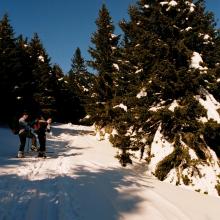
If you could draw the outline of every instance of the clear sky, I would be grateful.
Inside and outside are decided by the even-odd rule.
[[[88,48],[91,44],[90,40],[92,35],[96,30],[96,26],[95,21],[98,16],[98,12],[102,4],[106,4],[116,28],[115,33],[119,35],[120,31],[118,27],[118,22],[123,18],[127,19],[128,15],[127,11],[129,5],[136,2],[136,0],[0,0],[0,20],[5,13],[8,13],[12,27],[14,28],[15,36],[22,35],[30,40],[35,32],[38,34],[48,54],[51,58],[51,64],[55,63],[59,64],[65,73],[70,70],[71,59],[77,47],[81,48],[81,53],[85,60],[90,59]],[[206,0],[207,4],[207,9],[214,12],[216,19],[220,19],[220,0]],[[220,22],[218,22],[218,27],[220,27]]]

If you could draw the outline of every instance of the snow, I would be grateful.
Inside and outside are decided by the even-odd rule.
[[[213,39],[207,34],[205,34],[203,38],[205,39],[203,40],[206,40]]]
[[[212,38],[213,37],[211,37],[207,34],[199,33],[199,37],[203,37],[201,38],[204,40],[203,44],[207,44],[212,43],[213,44],[212,40],[211,42]]]
[[[174,100],[171,104],[169,108],[168,108],[170,111],[174,112],[175,108],[179,106],[177,100]]]
[[[40,61],[44,62],[44,58],[41,54],[38,58]]]
[[[145,8],[147,9],[150,8],[150,5],[145,4],[144,7]]]
[[[178,219],[183,220],[192,220],[196,219],[203,220],[207,219],[212,220],[218,220],[220,215],[220,198],[202,194],[174,186],[168,183],[161,182],[146,174],[147,167],[140,163],[135,162],[133,166],[122,168],[115,157],[116,151],[107,140],[99,141],[96,140],[93,127],[88,127],[70,124],[54,124],[52,127],[53,134],[48,136],[47,141],[47,149],[49,158],[45,159],[39,159],[34,157],[34,155],[21,159],[15,158],[18,148],[19,143],[18,136],[13,135],[9,129],[5,128],[0,128],[1,139],[0,140],[0,220],[9,220],[13,219],[20,220],[59,220],[63,219],[68,220],[140,220],[144,219],[159,220],[174,220]]]
[[[111,38],[114,39],[112,38],[117,38],[118,36],[114,34],[111,33]]]
[[[176,1],[172,0],[168,3],[168,5],[173,6],[173,7],[178,5],[178,3]]]
[[[166,1],[162,2],[159,3],[163,6],[168,4],[168,2]]]
[[[90,90],[84,86],[82,86],[84,92],[88,92]]]
[[[185,4],[189,6],[190,6],[190,12],[192,13],[195,9],[196,6],[194,6],[196,5],[188,1],[186,1]]]
[[[155,171],[157,164],[167,156],[172,153],[174,149],[173,145],[166,140],[164,138],[161,132],[161,125],[160,125],[157,130],[154,137],[153,141],[151,145],[151,153],[152,157],[149,166],[149,172],[155,172]]]
[[[135,71],[135,74],[142,72],[143,72],[143,69],[139,69]]]
[[[172,7],[176,7],[178,4],[176,1],[172,0],[168,2],[167,1],[161,2],[160,3],[160,4],[163,8],[164,5],[168,5],[169,7],[165,10],[169,11],[171,8]]]
[[[190,174],[195,173],[195,167],[185,168],[182,172],[183,175],[190,176],[190,182],[191,182],[187,187],[181,180],[179,184],[183,187],[188,188],[190,187],[191,189],[198,190],[202,193],[207,193],[213,195],[218,196],[215,186],[219,183],[219,179],[216,177],[220,175],[220,168],[218,164],[219,161],[214,151],[208,147],[208,150],[210,153],[211,158],[207,160],[211,163],[203,162],[197,165],[197,173],[198,171],[200,172],[196,174],[198,175],[192,175]],[[196,161],[198,158],[194,150],[190,148],[189,149],[189,154],[192,160]],[[166,181],[171,182],[167,178]],[[185,144],[185,148],[187,149],[188,148]],[[184,145],[183,141],[182,144]]]
[[[144,87],[143,87],[140,92],[135,96],[139,99],[143,97],[147,96],[146,88]]]
[[[188,27],[184,30],[188,31],[192,30],[192,27]]]
[[[208,119],[212,119],[217,122],[220,123],[220,116],[217,110],[220,108],[220,103],[216,101],[216,99],[209,93],[207,92],[209,91],[203,90],[202,92],[205,97],[205,99],[204,99],[199,96],[194,97],[200,102],[200,103],[207,111],[207,117]]]
[[[155,111],[155,112],[165,107],[164,105],[165,101],[162,101],[155,106],[150,107],[149,110],[150,111]]]
[[[115,63],[113,63],[113,67],[117,70],[119,71],[119,65]]]
[[[121,108],[125,111],[127,112],[127,106],[126,106],[122,103],[120,103],[120,104],[113,107],[114,108]]]
[[[192,190],[198,191],[205,194],[208,193],[209,195],[218,196],[218,191],[217,193],[216,187],[220,182],[220,166],[219,161],[215,153],[212,149],[208,148],[206,152],[209,152],[209,159],[195,163],[198,159],[197,155],[196,155],[195,151],[188,146],[181,140],[181,144],[189,153],[193,165],[183,169],[181,168],[174,168],[170,170],[164,181],[165,182],[171,183],[175,185],[177,184],[182,187]],[[148,167],[147,174],[154,174],[156,170],[158,164],[167,156],[171,154],[174,150],[173,142],[172,144],[166,140],[161,132],[161,125],[159,125],[150,148],[151,159]],[[189,182],[186,186],[183,181],[183,176],[185,175],[188,177]],[[174,106],[175,104],[171,104]],[[181,172],[181,179],[180,177]]]
[[[200,65],[204,62],[203,61],[201,55],[197,52],[193,52],[193,54],[191,58],[191,62],[190,67],[191,68],[202,70],[207,70],[207,67],[204,67]]]

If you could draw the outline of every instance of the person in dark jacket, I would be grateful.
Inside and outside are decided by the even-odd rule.
[[[22,116],[19,119],[19,133],[18,133],[20,141],[20,145],[17,157],[20,158],[24,157],[24,150],[26,142],[26,138],[31,138],[32,140],[32,144],[31,148],[37,148],[36,136],[35,135],[34,131],[28,123],[28,118],[29,116],[27,112],[24,112]]]
[[[38,157],[46,157],[46,132],[49,132],[50,130],[50,126],[52,122],[52,119],[50,118],[47,120],[45,120],[41,115],[36,121],[35,129],[38,136],[39,143],[40,147],[39,150]]]

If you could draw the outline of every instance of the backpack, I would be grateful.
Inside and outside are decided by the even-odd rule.
[[[35,120],[35,121],[32,127],[33,127],[34,130],[37,131],[40,129],[40,124],[38,120]]]

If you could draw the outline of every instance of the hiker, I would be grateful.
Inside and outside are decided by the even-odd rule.
[[[49,132],[50,130],[50,126],[52,122],[52,119],[50,118],[47,119],[49,120],[45,120],[41,115],[36,121],[35,126],[35,130],[38,136],[39,145],[40,145],[38,156],[39,157],[46,157],[46,132]]]
[[[24,157],[24,150],[26,142],[26,138],[31,138],[32,142],[32,144],[31,149],[33,150],[37,149],[36,135],[33,130],[28,123],[28,118],[29,116],[27,112],[24,112],[22,116],[19,119],[19,133],[18,133],[20,141],[20,145],[17,157],[20,158]]]

